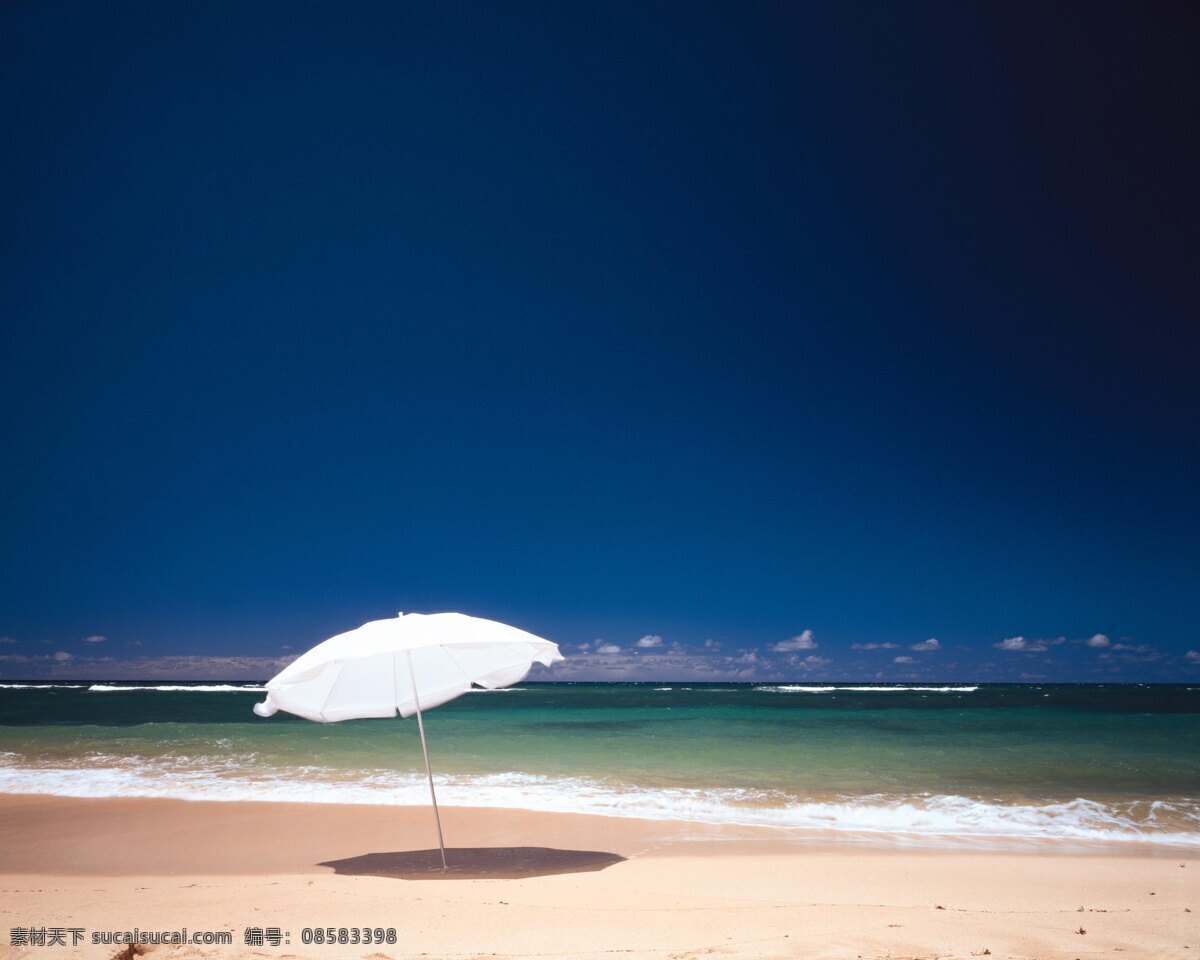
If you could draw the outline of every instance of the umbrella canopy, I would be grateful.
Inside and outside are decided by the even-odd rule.
[[[352,719],[416,715],[436,822],[442,865],[446,868],[446,856],[421,711],[445,703],[477,686],[487,689],[503,688],[524,679],[535,661],[547,666],[564,659],[555,644],[506,624],[456,613],[398,615],[395,619],[373,621],[322,642],[297,659],[266,684],[266,698],[252,708],[257,715],[267,718],[281,709],[313,721],[330,722]]]
[[[335,636],[310,649],[266,684],[267,698],[253,708],[258,716],[268,717],[281,709],[316,722],[399,716],[407,718],[422,710],[436,707],[468,691],[474,685],[488,689],[504,688],[525,678],[535,661],[547,666],[564,659],[555,644],[514,627],[494,621],[453,613],[401,615],[396,618],[369,622],[356,629]]]

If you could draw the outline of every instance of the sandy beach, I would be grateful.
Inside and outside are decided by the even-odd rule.
[[[128,949],[91,941],[93,932],[147,930],[231,931],[233,945],[149,946],[150,957],[579,957],[688,958],[692,957],[937,958],[988,956],[999,958],[1192,957],[1200,950],[1200,860],[1153,849],[1106,854],[1056,851],[1054,847],[1016,851],[942,851],[800,841],[795,834],[763,828],[721,828],[678,822],[461,808],[442,811],[453,869],[445,876],[436,867],[428,809],[314,804],[236,803],[0,796],[0,885],[6,941],[14,927],[85,930],[79,946],[0,946],[2,957],[129,957]],[[303,944],[303,929],[319,927],[396,928],[396,944]],[[288,943],[246,946],[245,928],[278,928]]]

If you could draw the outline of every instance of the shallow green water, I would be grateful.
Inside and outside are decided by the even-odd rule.
[[[1186,685],[966,685],[931,689],[712,684],[523,684],[509,690],[468,694],[426,715],[430,748],[445,802],[852,830],[955,835],[1138,838],[1200,844],[1200,688]],[[416,723],[395,719],[319,725],[283,714],[260,720],[249,709],[262,694],[243,687],[172,689],[151,684],[0,688],[0,791],[98,796],[131,795],[381,803],[425,803]]]

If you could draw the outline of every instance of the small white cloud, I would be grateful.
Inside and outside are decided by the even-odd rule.
[[[911,645],[910,649],[917,651],[935,651],[940,649],[940,642],[935,638],[929,638],[927,640]]]
[[[141,647],[143,643],[139,640],[126,641],[126,645],[130,646]]]
[[[715,650],[720,649],[721,643],[711,638],[704,641],[704,646],[706,649]]]
[[[888,642],[883,643],[857,643],[850,645],[853,650],[886,650],[898,648],[898,644]]]
[[[59,662],[66,662],[73,659],[73,654],[63,651],[59,651],[54,654],[54,659]]]
[[[813,649],[819,646],[813,638],[813,633],[811,629],[805,629],[802,633],[787,640],[782,641],[776,644],[773,649],[778,652],[789,652],[798,650]]]
[[[1109,637],[1101,633],[1098,633],[1085,640],[1088,647],[1099,648],[1109,647],[1110,643]]]
[[[893,662],[900,664],[910,664],[915,662],[915,658],[905,655],[901,655],[894,658]]]
[[[591,649],[592,644],[589,640],[588,642],[579,643],[577,646],[580,651],[587,651]]]
[[[619,645],[597,641],[597,645],[595,651],[597,654],[612,655],[620,653],[621,649]]]
[[[0,636],[0,644],[14,644],[18,642],[14,638],[7,636]]]
[[[1045,650],[1045,646],[1039,641],[1030,641],[1022,636],[1017,636],[1004,639],[993,645],[995,648],[1006,651],[1024,651],[1039,652]]]
[[[1112,651],[1112,656],[1121,660],[1139,662],[1149,662],[1161,659],[1163,655],[1152,646],[1148,644],[1131,644],[1118,642],[1112,644],[1110,648],[1099,654],[1102,659]]]
[[[1185,653],[1184,657],[1188,662],[1200,664],[1200,651],[1190,650]]]
[[[83,638],[82,642],[88,644],[97,644],[105,642],[108,638],[102,635],[91,635]]]
[[[647,635],[642,637],[636,642],[635,646],[639,648],[652,648],[661,646],[663,642],[662,637],[657,635]]]

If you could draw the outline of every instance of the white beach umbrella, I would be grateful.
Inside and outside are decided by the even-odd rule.
[[[319,643],[266,683],[266,699],[252,708],[258,716],[269,717],[281,709],[316,722],[335,722],[350,719],[417,716],[444,868],[445,850],[423,726],[422,711],[450,701],[476,686],[488,689],[504,688],[525,678],[535,661],[547,666],[564,659],[554,643],[502,623],[455,613],[401,614],[393,619],[373,621]]]

